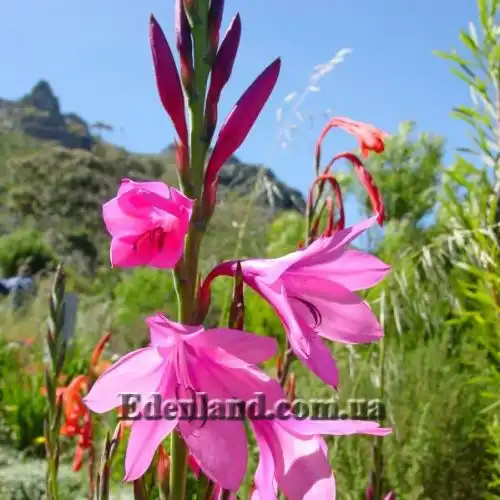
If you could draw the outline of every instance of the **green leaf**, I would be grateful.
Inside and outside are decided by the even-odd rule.
[[[462,31],[459,36],[460,39],[464,45],[476,55],[479,50],[478,46],[477,45],[469,34],[463,31]]]
[[[488,19],[487,4],[486,0],[478,0],[479,19],[482,26],[484,30],[486,30],[488,26]],[[495,1],[491,3],[496,3]]]

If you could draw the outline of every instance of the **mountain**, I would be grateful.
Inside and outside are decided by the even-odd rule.
[[[107,261],[107,247],[109,239],[102,222],[101,207],[103,202],[115,195],[120,179],[127,177],[137,180],[146,179],[161,179],[174,186],[177,180],[174,155],[171,146],[158,154],[137,154],[105,142],[91,131],[108,128],[103,122],[91,125],[75,113],[64,113],[48,81],[39,81],[30,92],[17,100],[0,99],[0,234],[8,235],[25,231],[26,236],[17,237],[35,241],[34,232],[59,256],[68,257],[81,274],[92,274]],[[305,203],[301,193],[277,179],[271,170],[261,165],[246,164],[233,156],[221,170],[219,189],[219,207],[212,221],[203,249],[203,258],[207,265],[215,259],[233,257],[236,249],[245,256],[261,255],[266,242],[266,227],[283,210],[304,211]],[[25,247],[33,243],[23,242]]]

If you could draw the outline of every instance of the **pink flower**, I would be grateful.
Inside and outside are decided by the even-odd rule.
[[[242,331],[222,328],[204,330],[203,326],[185,326],[171,321],[159,314],[147,319],[150,330],[151,346],[130,353],[116,362],[98,379],[85,399],[85,404],[93,411],[99,413],[107,412],[121,404],[118,395],[122,393],[140,393],[144,395],[160,393],[162,401],[192,398],[193,394],[201,392],[207,394],[209,400],[236,398],[243,401],[251,400],[257,392],[263,392],[269,405],[281,397],[281,389],[276,382],[254,366],[276,354],[277,345],[274,339],[254,335]],[[131,481],[143,475],[150,464],[160,443],[177,427],[196,461],[207,476],[224,489],[236,491],[241,484],[247,468],[247,438],[242,420],[209,419],[205,421],[180,419],[175,416],[171,419],[148,420],[142,419],[133,421],[125,459],[126,480]]]
[[[181,84],[179,76],[171,50],[163,32],[153,15],[150,16],[150,41],[153,58],[157,86],[161,102],[164,108],[169,115],[173,123],[180,141],[183,145],[188,145],[188,135],[185,114],[184,98]]]
[[[254,481],[254,491],[250,500],[276,500],[278,487],[289,500],[334,500],[336,491],[334,477],[327,456],[327,445],[320,435],[332,435],[336,436],[358,434],[384,436],[391,433],[391,429],[381,428],[377,422],[349,420],[325,420],[297,419],[292,417],[287,420],[267,420],[251,421],[260,451],[260,458]]]
[[[248,88],[240,98],[222,125],[215,145],[208,162],[205,174],[205,205],[212,209],[215,203],[216,185],[219,171],[225,162],[239,147],[244,141],[268,99],[277,81],[282,61],[278,58],[265,69]]]
[[[112,199],[103,205],[103,216],[105,224],[112,237],[110,255],[112,266],[129,267],[146,265],[158,268],[173,268],[182,255],[185,236],[188,230],[193,205],[193,201],[178,191],[160,182],[135,182],[129,179],[123,179],[116,197]]]
[[[277,259],[249,259],[241,263],[245,283],[259,293],[276,311],[282,321],[292,348],[297,357],[324,382],[334,387],[338,385],[338,373],[336,365],[322,338],[342,343],[354,344],[372,342],[382,337],[383,333],[379,322],[367,303],[353,292],[366,289],[380,282],[390,270],[389,266],[370,254],[347,247],[353,240],[374,224],[376,219],[372,218],[338,232],[331,237],[321,237],[306,248]],[[200,292],[202,298],[212,280],[218,275],[234,275],[236,267],[235,262],[225,262],[216,267],[208,276]]]

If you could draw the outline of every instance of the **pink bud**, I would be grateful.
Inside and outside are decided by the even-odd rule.
[[[208,16],[208,33],[210,49],[214,54],[218,50],[220,26],[221,26],[224,8],[224,0],[211,0],[210,5]]]
[[[161,102],[164,108],[171,118],[181,143],[187,145],[188,143],[188,137],[184,106],[184,99],[181,84],[173,56],[170,48],[162,30],[153,15],[150,16],[150,41],[153,58],[157,86]]]
[[[240,41],[241,31],[241,22],[239,14],[235,15],[225,35],[224,39],[218,52],[212,69],[209,89],[207,94],[205,114],[205,121],[206,125],[205,138],[209,143],[216,128],[217,120],[217,108],[221,93],[224,87],[227,83],[231,75]]]
[[[228,158],[235,152],[244,141],[268,99],[276,83],[279,73],[281,64],[281,60],[278,58],[264,70],[248,88],[238,101],[224,122],[219,133],[218,138],[207,165],[205,176],[205,188],[216,182],[220,169]]]
[[[180,57],[181,80],[187,92],[191,93],[193,89],[194,74],[193,65],[193,53],[191,31],[184,6],[182,0],[176,0],[175,9],[176,46]]]

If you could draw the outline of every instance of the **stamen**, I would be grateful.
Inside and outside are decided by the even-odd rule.
[[[303,304],[308,309],[312,316],[314,321],[314,328],[318,328],[321,324],[322,322],[322,318],[321,313],[317,307],[318,306],[316,306],[310,302],[298,297],[291,297]]]
[[[166,240],[167,234],[162,227],[157,227],[153,229],[142,234],[138,237],[134,243],[133,248],[134,252],[138,252],[140,247],[145,243],[149,243],[149,245],[159,252],[163,250]]]

